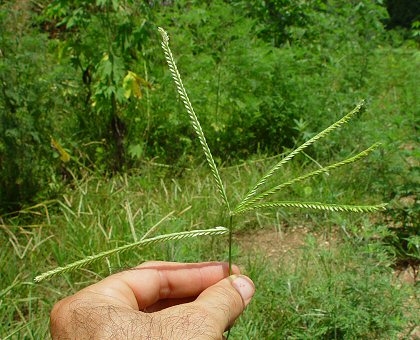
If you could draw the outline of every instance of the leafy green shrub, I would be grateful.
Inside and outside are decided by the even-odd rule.
[[[296,77],[292,76],[295,69],[293,57],[289,51],[277,49],[255,36],[252,30],[254,21],[244,17],[236,6],[217,0],[207,4],[197,1],[181,1],[161,9],[156,18],[159,25],[167,27],[175,34],[179,32],[179,39],[174,47],[178,61],[184,71],[194,104],[199,114],[210,145],[215,151],[216,159],[228,154],[233,158],[244,158],[257,151],[275,153],[282,151],[284,146],[291,147],[296,132],[293,128],[293,119],[297,117],[300,106],[299,94],[296,90]],[[152,97],[153,129],[148,142],[150,146],[162,144],[171,160],[180,156],[179,148],[184,148],[184,153],[193,154],[197,146],[187,120],[174,113],[179,104],[171,95],[161,90],[168,87],[170,79],[166,71],[158,93]],[[173,137],[167,134],[167,130],[173,132]]]
[[[51,45],[45,34],[41,34],[31,27],[31,17],[28,11],[11,9],[7,4],[0,6],[0,29],[2,33],[0,37],[0,210],[17,210],[25,203],[34,199],[37,194],[54,192],[56,188],[52,180],[53,175],[59,171],[59,162],[54,161],[50,142],[51,136],[66,130],[69,120],[61,114],[68,102],[62,97],[67,87],[65,82],[66,72],[55,63],[53,56],[50,52]]]
[[[389,223],[389,234],[382,241],[390,247],[388,248],[395,257],[396,265],[412,265],[414,268],[420,264],[420,227],[419,223],[420,219],[420,165],[411,167],[405,183],[395,188],[392,193],[393,203],[389,211],[389,217],[387,222]],[[419,153],[416,149],[414,155]]]
[[[130,141],[126,141],[129,126],[135,124],[135,119],[138,115],[136,101],[142,97],[142,91],[151,84],[142,75],[148,70],[142,70],[142,52],[143,46],[148,37],[150,9],[146,4],[122,0],[115,1],[107,0],[88,1],[82,0],[75,1],[55,0],[45,10],[45,20],[50,21],[61,31],[58,37],[61,41],[59,48],[63,63],[71,63],[78,74],[77,95],[82,104],[77,108],[75,115],[78,125],[77,142],[94,143],[97,147],[85,150],[99,170],[121,170],[127,163],[126,152],[136,146]]]
[[[275,46],[280,46],[289,41],[293,41],[294,35],[293,28],[304,28],[308,25],[310,18],[310,13],[324,4],[318,0],[293,1],[283,0],[268,0],[260,1],[254,0],[250,1],[236,0],[230,0],[229,3],[232,3],[235,7],[239,8],[248,16],[255,19],[254,26],[255,32],[263,39],[270,42]]]

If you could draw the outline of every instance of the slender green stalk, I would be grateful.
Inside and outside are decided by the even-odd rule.
[[[89,256],[85,258],[62,267],[58,267],[35,277],[34,282],[40,282],[51,277],[73,271],[91,264],[97,261],[112,255],[121,253],[132,249],[173,240],[178,240],[200,236],[207,236],[222,235],[228,233],[228,229],[221,226],[209,229],[188,231],[168,234],[142,240],[126,245],[102,252],[98,254]]]
[[[166,31],[159,27],[158,29],[162,37],[162,45],[169,68],[177,88],[178,93],[180,96],[188,113],[194,129],[198,137],[208,163],[213,175],[219,193],[229,214],[229,274],[232,274],[232,245],[233,223],[233,216],[223,183],[220,176],[204,134],[200,123],[196,115],[184,86],[169,45],[169,37]]]
[[[229,275],[232,275],[232,244],[233,226],[233,215],[230,215],[229,220],[229,228],[228,226],[229,233],[229,263]]]

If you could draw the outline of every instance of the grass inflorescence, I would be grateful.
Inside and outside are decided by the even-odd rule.
[[[162,46],[165,56],[179,95],[184,104],[191,121],[194,130],[199,138],[205,157],[213,175],[217,189],[223,201],[229,217],[229,262],[231,270],[232,259],[231,255],[232,241],[232,234],[234,230],[233,216],[251,210],[280,207],[284,208],[293,207],[331,211],[364,212],[370,212],[384,209],[386,204],[370,205],[331,204],[316,202],[304,202],[300,201],[292,202],[278,202],[258,203],[262,200],[275,194],[283,188],[319,175],[330,172],[330,171],[357,161],[367,156],[379,146],[378,142],[367,149],[354,156],[301,176],[296,177],[284,183],[272,186],[262,193],[258,194],[258,190],[267,183],[274,174],[285,164],[291,160],[305,149],[319,140],[326,137],[332,132],[347,123],[351,118],[362,110],[364,102],[362,101],[351,111],[339,120],[322,131],[292,151],[267,171],[239,202],[232,210],[226,194],[226,191],[201,126],[184,86],[169,45],[169,37],[167,33],[163,28],[158,28],[162,38]]]

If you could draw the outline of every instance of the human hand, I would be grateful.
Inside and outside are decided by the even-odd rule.
[[[255,291],[254,285],[250,279],[242,275],[237,267],[233,266],[233,275],[228,277],[228,264],[215,262],[188,264],[164,262],[146,262],[135,268],[110,276],[99,282],[83,289],[75,294],[56,303],[51,313],[51,332],[53,339],[214,339],[222,339],[224,331],[230,327],[249,303]]]

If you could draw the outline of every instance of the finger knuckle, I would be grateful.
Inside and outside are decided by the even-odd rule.
[[[206,303],[206,309],[207,317],[213,325],[224,325],[227,323],[232,323],[236,318],[238,314],[242,311],[243,307],[243,303],[241,298],[239,294],[232,288],[227,287],[223,286],[217,286],[219,287],[214,287],[214,291],[216,298],[211,300]]]
[[[227,312],[232,313],[242,309],[243,302],[242,299],[238,293],[233,288],[221,286],[217,288],[217,293],[219,294],[221,303],[219,306],[220,306]]]

